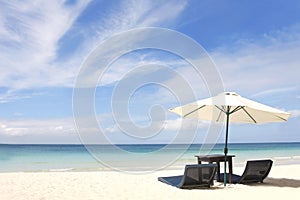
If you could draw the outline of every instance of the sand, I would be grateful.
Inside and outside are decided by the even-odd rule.
[[[183,173],[183,170],[163,170],[152,173],[136,175],[110,171],[102,172],[60,172],[2,173],[0,175],[0,200],[16,200],[20,199],[33,200],[40,200],[47,199],[51,200],[60,199],[67,200],[82,199],[86,200],[91,199],[147,199],[215,199],[278,199],[282,200],[287,198],[298,199],[300,195],[300,165],[286,165],[278,166],[274,165],[268,177],[263,184],[247,185],[235,184],[231,184],[224,188],[222,184],[215,182],[214,186],[210,189],[201,189],[187,190],[179,189],[157,181],[157,177],[164,176],[179,175]],[[242,168],[234,168],[234,172],[238,174],[244,169]]]

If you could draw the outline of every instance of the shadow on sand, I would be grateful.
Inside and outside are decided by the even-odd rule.
[[[279,178],[268,178],[264,181],[264,185],[269,186],[281,187],[285,187],[300,188],[300,180],[293,179]]]

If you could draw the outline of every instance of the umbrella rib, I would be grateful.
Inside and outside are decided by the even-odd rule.
[[[239,111],[239,110],[244,108],[244,106],[239,106],[237,107],[232,111],[228,114],[231,114],[235,112]]]
[[[252,119],[254,123],[258,123],[257,122],[248,112],[243,106],[242,108],[247,115]]]
[[[219,109],[221,111],[226,114],[226,112],[224,108],[220,108],[219,106],[215,105],[215,107]]]
[[[287,121],[288,120],[284,118],[277,115],[274,115],[274,116],[283,120],[283,121]]]
[[[224,108],[220,108],[220,107],[216,105],[214,106],[220,110],[217,120],[215,121],[218,122],[219,122],[222,112],[225,114],[226,114],[226,110],[225,112]]]
[[[221,115],[223,111],[221,110],[219,113],[218,117],[217,118],[216,122],[220,122],[219,121],[221,117]]]
[[[184,115],[183,117],[186,117],[191,114],[197,111],[198,110],[199,110],[207,105],[204,105],[200,107]]]

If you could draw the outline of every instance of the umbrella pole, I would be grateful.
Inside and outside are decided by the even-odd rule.
[[[230,113],[229,112],[230,108],[229,105],[226,113],[227,120],[226,118],[226,134],[225,145],[224,152],[225,156],[224,169],[224,186],[226,186],[227,180],[226,181],[227,177],[226,170],[227,166],[226,168],[227,161],[228,145],[228,135],[229,121],[229,117]]]

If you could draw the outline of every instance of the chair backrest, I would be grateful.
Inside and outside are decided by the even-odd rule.
[[[180,187],[182,188],[199,187],[203,186],[207,186],[209,187],[211,185],[217,169],[217,165],[215,164],[197,164],[193,165],[187,165],[185,166],[185,170],[182,181],[181,180]]]
[[[263,181],[268,175],[271,169],[273,161],[271,160],[254,160],[250,161],[247,161],[246,167],[244,172],[240,179],[239,183],[251,183],[260,182],[262,183]]]

